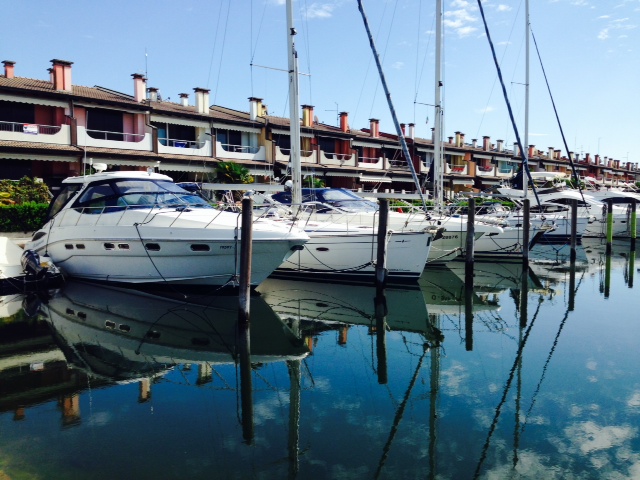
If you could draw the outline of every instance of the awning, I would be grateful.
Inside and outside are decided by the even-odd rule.
[[[361,182],[378,183],[392,183],[392,182],[391,178],[379,176],[359,175],[361,176],[359,178]]]
[[[473,185],[474,183],[473,179],[453,179],[451,180],[454,185]]]
[[[249,171],[250,175],[255,176],[262,176],[273,177],[273,171],[271,170],[255,168],[250,168]]]
[[[270,129],[273,134],[290,136],[290,130],[274,129]],[[312,133],[300,132],[300,136],[303,137],[310,138],[314,138],[314,136]]]
[[[243,126],[230,124],[226,124],[214,122],[212,125],[215,128],[225,130],[231,130],[257,134],[261,133],[262,129],[253,127]]]
[[[336,172],[332,171],[330,172],[326,172],[326,176],[341,177],[358,177],[360,172],[354,171]]]
[[[0,94],[0,101],[5,101],[30,104],[51,106],[65,108],[69,106],[68,102],[57,100],[35,98],[31,98],[19,96],[4,94]]]
[[[384,144],[355,140],[352,141],[352,146],[356,147],[377,148],[382,148]]]
[[[486,185],[500,185],[501,183],[501,181],[497,180],[489,180],[481,179],[482,183]]]
[[[195,172],[202,173],[213,173],[215,170],[213,166],[190,164],[184,163],[184,164],[164,162],[150,161],[131,159],[99,159],[93,163],[103,163],[108,165],[121,166],[154,167],[158,167],[160,172],[165,171]]]
[[[0,152],[0,159],[24,160],[29,161],[45,161],[68,162],[76,162],[80,160],[77,158],[66,156],[59,156],[47,154],[46,155],[34,154],[12,153],[4,152]]]
[[[494,156],[493,155],[475,154],[474,152],[473,156],[474,158],[481,159],[488,159],[490,160],[494,158]]]
[[[209,128],[209,123],[201,121],[181,118],[163,116],[155,114],[151,114],[151,120],[152,122],[173,124],[178,125],[182,125],[194,127],[199,128]]]

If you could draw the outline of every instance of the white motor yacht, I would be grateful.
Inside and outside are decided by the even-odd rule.
[[[42,255],[48,255],[65,276],[97,281],[125,283],[165,283],[175,285],[201,285],[214,286],[237,285],[240,260],[241,219],[239,214],[217,210],[201,198],[177,186],[170,177],[150,171],[104,171],[107,166],[93,164],[99,171],[91,175],[67,178],[63,182],[61,191],[52,202],[46,223],[24,247]],[[309,237],[302,230],[266,219],[256,219],[253,224],[251,285],[259,284],[296,250],[302,249]]]

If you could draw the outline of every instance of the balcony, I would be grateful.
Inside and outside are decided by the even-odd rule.
[[[356,165],[356,156],[352,154],[348,155],[344,154],[332,153],[326,153],[322,150],[320,150],[320,164],[323,165],[353,166],[354,168]]]
[[[216,145],[215,156],[221,159],[230,160],[266,161],[266,151],[264,146],[252,146],[246,145],[226,144],[216,141]]]
[[[513,174],[514,168],[511,166],[500,166],[496,168],[496,175],[494,176],[500,177],[507,178],[512,176]]]
[[[384,157],[359,157],[358,159],[357,166],[360,168],[365,168],[375,170],[380,170],[384,169]]]
[[[445,164],[445,168],[444,173],[446,174],[461,175],[468,175],[468,166],[467,164],[463,165],[453,165]]]
[[[43,143],[63,145],[70,145],[71,140],[70,133],[70,129],[69,125],[54,126],[34,124],[30,124],[11,122],[0,122],[0,140],[28,142]]]
[[[317,164],[317,156],[316,151],[301,150],[301,164]],[[290,152],[290,148],[282,148],[276,145],[275,150],[275,160],[286,163],[289,162]]]
[[[496,167],[493,165],[484,166],[479,164],[476,168],[476,175],[482,177],[495,177],[496,175]]]
[[[180,155],[188,155],[204,157],[212,157],[211,140],[197,141],[184,140],[165,138],[158,138],[158,153],[164,153]]]
[[[88,130],[82,126],[77,126],[78,136],[78,145],[105,148],[110,148],[119,150],[123,149],[143,151],[152,151],[152,137],[150,133],[140,134],[117,132],[113,132],[94,130]]]

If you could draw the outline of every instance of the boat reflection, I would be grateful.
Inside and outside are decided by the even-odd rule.
[[[202,297],[194,297],[184,301],[168,298],[166,291],[160,296],[143,292],[72,281],[42,304],[41,310],[55,332],[55,336],[69,363],[89,374],[120,382],[151,376],[162,375],[177,364],[196,364],[204,367],[204,372],[213,364],[237,363],[242,343],[237,330],[238,302],[234,296]],[[262,299],[255,297],[251,299],[252,324],[250,333],[251,361],[257,363],[303,358],[308,352],[302,341],[288,329]]]

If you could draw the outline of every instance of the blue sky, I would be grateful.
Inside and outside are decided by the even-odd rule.
[[[178,102],[180,93],[189,93],[193,105],[193,87],[211,88],[211,103],[248,111],[248,96],[262,97],[272,115],[288,116],[288,91],[286,69],[286,21],[284,0],[112,0],[108,2],[34,1],[26,2],[4,2],[0,49],[0,60],[15,60],[17,76],[46,79],[51,58],[73,61],[73,84],[89,86],[97,85],[133,94],[132,73],[148,74],[148,86],[159,88],[163,98]],[[570,151],[597,154],[624,161],[640,162],[640,154],[634,142],[638,139],[640,103],[640,0],[530,0],[530,21]],[[336,125],[337,111],[347,111],[351,128],[368,128],[370,118],[380,118],[382,131],[395,131],[355,0],[296,0],[294,4],[300,72],[300,103],[313,105],[319,121]],[[476,0],[444,0],[445,30],[443,69],[444,138],[460,130],[468,141],[486,135],[512,145],[515,140]],[[434,97],[434,0],[363,0],[400,123],[416,123],[416,135],[429,138],[433,120]],[[525,61],[524,0],[483,1],[483,7],[523,142]],[[531,42],[530,109],[529,143],[546,152],[551,146],[566,153],[533,42]]]

